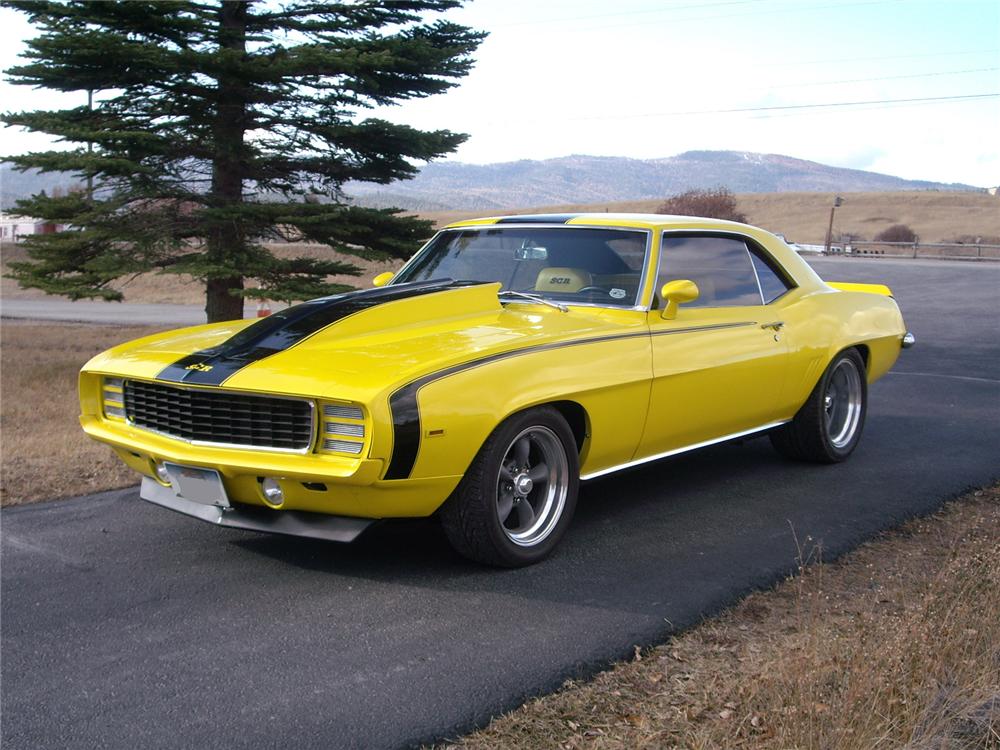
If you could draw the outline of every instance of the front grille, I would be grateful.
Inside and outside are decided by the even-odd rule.
[[[125,409],[128,419],[137,426],[189,441],[225,444],[258,448],[273,448],[289,450],[307,450],[312,443],[313,421],[311,403],[304,400],[251,395],[217,390],[189,389],[141,381],[126,380],[124,384]]]

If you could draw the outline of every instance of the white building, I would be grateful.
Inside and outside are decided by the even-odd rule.
[[[1,214],[0,219],[0,243],[6,244],[18,242],[21,236],[46,233],[57,231],[60,227],[37,218],[11,214]]]

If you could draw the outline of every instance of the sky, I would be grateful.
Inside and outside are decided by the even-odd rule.
[[[616,0],[474,0],[444,17],[490,33],[476,54],[475,70],[448,93],[373,111],[373,115],[425,129],[448,129],[469,134],[469,139],[448,160],[487,163],[582,154],[654,159],[692,150],[727,150],[783,154],[831,165],[876,171],[908,178],[991,186],[1000,185],[1000,0],[956,0],[937,2],[914,0]],[[75,106],[79,97],[10,86],[0,82],[0,110]],[[10,67],[34,30],[13,10],[0,9],[0,69]],[[9,129],[0,131],[0,155],[48,147],[45,137]]]

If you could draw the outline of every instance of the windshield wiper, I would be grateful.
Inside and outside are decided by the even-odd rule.
[[[566,306],[556,302],[542,298],[541,296],[513,290],[501,290],[498,294],[499,298],[508,297],[514,297],[549,306],[564,312],[568,312],[569,308]]]

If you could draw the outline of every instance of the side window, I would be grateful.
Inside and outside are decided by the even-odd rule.
[[[740,240],[725,237],[705,236],[673,236],[668,234],[663,237],[660,268],[656,289],[657,293],[666,282],[679,279],[689,279],[699,287],[699,298],[684,307],[713,307],[759,305],[763,303],[746,244]]]
[[[755,251],[751,250],[752,261],[757,274],[765,304],[768,304],[782,295],[791,288],[781,276]]]

